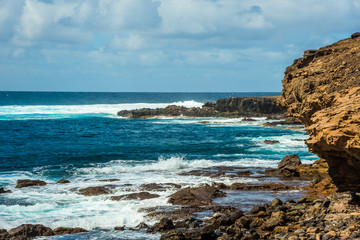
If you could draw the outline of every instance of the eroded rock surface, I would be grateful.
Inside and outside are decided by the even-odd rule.
[[[318,154],[320,157],[326,159],[329,165],[329,173],[335,183],[341,191],[349,190],[360,191],[360,69],[359,65],[360,57],[360,39],[356,34],[351,38],[349,38],[319,49],[320,50],[307,50],[302,58],[296,59],[293,64],[286,69],[284,78],[282,81],[283,86],[282,97],[280,104],[288,109],[290,115],[298,118],[305,124],[310,136],[306,142],[311,152]]]

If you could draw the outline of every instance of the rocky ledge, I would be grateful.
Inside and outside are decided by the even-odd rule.
[[[300,119],[305,125],[310,137],[306,142],[311,152],[315,153],[328,162],[330,175],[340,191],[360,191],[360,73],[359,63],[360,57],[360,33],[356,33],[349,38],[316,50],[306,50],[302,58],[295,60],[293,64],[286,69],[284,79],[282,80],[283,88],[280,104],[288,109],[289,114]]]
[[[206,102],[201,108],[197,107],[190,108],[172,105],[170,105],[165,108],[158,108],[154,109],[146,108],[134,110],[125,110],[118,112],[118,116],[133,118],[151,118],[164,116],[165,117],[176,117],[180,116],[189,117],[246,117],[250,116],[255,117],[283,117],[285,112],[277,103],[278,97],[237,97],[231,98],[220,99],[215,102]]]

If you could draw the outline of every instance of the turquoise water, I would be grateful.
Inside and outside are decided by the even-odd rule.
[[[24,223],[39,223],[54,228],[59,226],[72,227],[82,227],[89,230],[98,230],[81,236],[85,239],[149,239],[142,233],[115,232],[109,230],[116,226],[134,227],[143,220],[147,221],[151,224],[152,220],[144,219],[145,213],[138,210],[145,207],[167,206],[167,196],[176,191],[172,189],[162,192],[156,192],[161,198],[138,201],[110,201],[107,195],[89,197],[80,195],[70,190],[92,186],[101,186],[110,184],[98,180],[115,178],[120,180],[111,184],[115,195],[140,191],[139,186],[145,183],[180,183],[185,186],[194,186],[204,183],[210,183],[215,180],[204,176],[184,176],[177,173],[206,167],[221,166],[263,167],[275,167],[284,155],[297,153],[303,162],[310,162],[318,158],[309,153],[303,141],[298,140],[307,138],[304,131],[279,128],[262,127],[262,123],[269,121],[264,118],[257,118],[255,122],[244,122],[240,119],[186,119],[182,118],[148,119],[131,119],[121,118],[116,115],[117,111],[147,107],[151,108],[162,107],[172,104],[190,107],[201,106],[203,102],[231,96],[272,96],[280,93],[72,93],[0,92],[0,186],[10,189],[13,193],[0,195],[0,228],[10,229]],[[16,181],[23,178],[40,179],[50,183],[44,187],[15,189]],[[219,180],[229,184],[235,181],[256,181],[252,178],[233,179],[225,177]],[[72,183],[63,185],[52,184],[62,178],[69,179]],[[262,142],[266,139],[279,140],[279,144],[267,145]],[[55,239],[77,239],[69,236]],[[151,237],[157,239],[156,235]]]

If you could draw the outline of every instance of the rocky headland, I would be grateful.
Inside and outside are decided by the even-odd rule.
[[[304,123],[310,136],[306,143],[311,151],[327,161],[329,165],[329,173],[340,191],[360,191],[360,69],[359,65],[360,59],[360,34],[356,33],[349,38],[316,50],[307,50],[302,58],[296,59],[293,64],[286,69],[284,79],[282,80],[283,88],[280,104],[288,109],[290,115],[299,119]]]
[[[124,110],[118,112],[118,116],[132,118],[145,118],[168,117],[240,117],[275,117],[279,118],[284,117],[286,112],[277,103],[278,97],[231,97],[229,98],[220,99],[215,102],[206,102],[201,108],[197,107],[189,108],[180,106],[170,105],[165,108],[159,108],[153,109],[147,108],[132,110]]]

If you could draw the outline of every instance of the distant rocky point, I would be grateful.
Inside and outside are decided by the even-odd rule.
[[[180,106],[170,105],[164,108],[159,108],[153,109],[147,108],[132,110],[125,110],[118,112],[118,116],[133,118],[145,118],[168,117],[177,117],[181,116],[186,117],[284,117],[285,111],[277,103],[278,97],[237,97],[233,98],[228,98],[220,99],[215,102],[206,102],[201,108],[197,107],[188,108]]]

